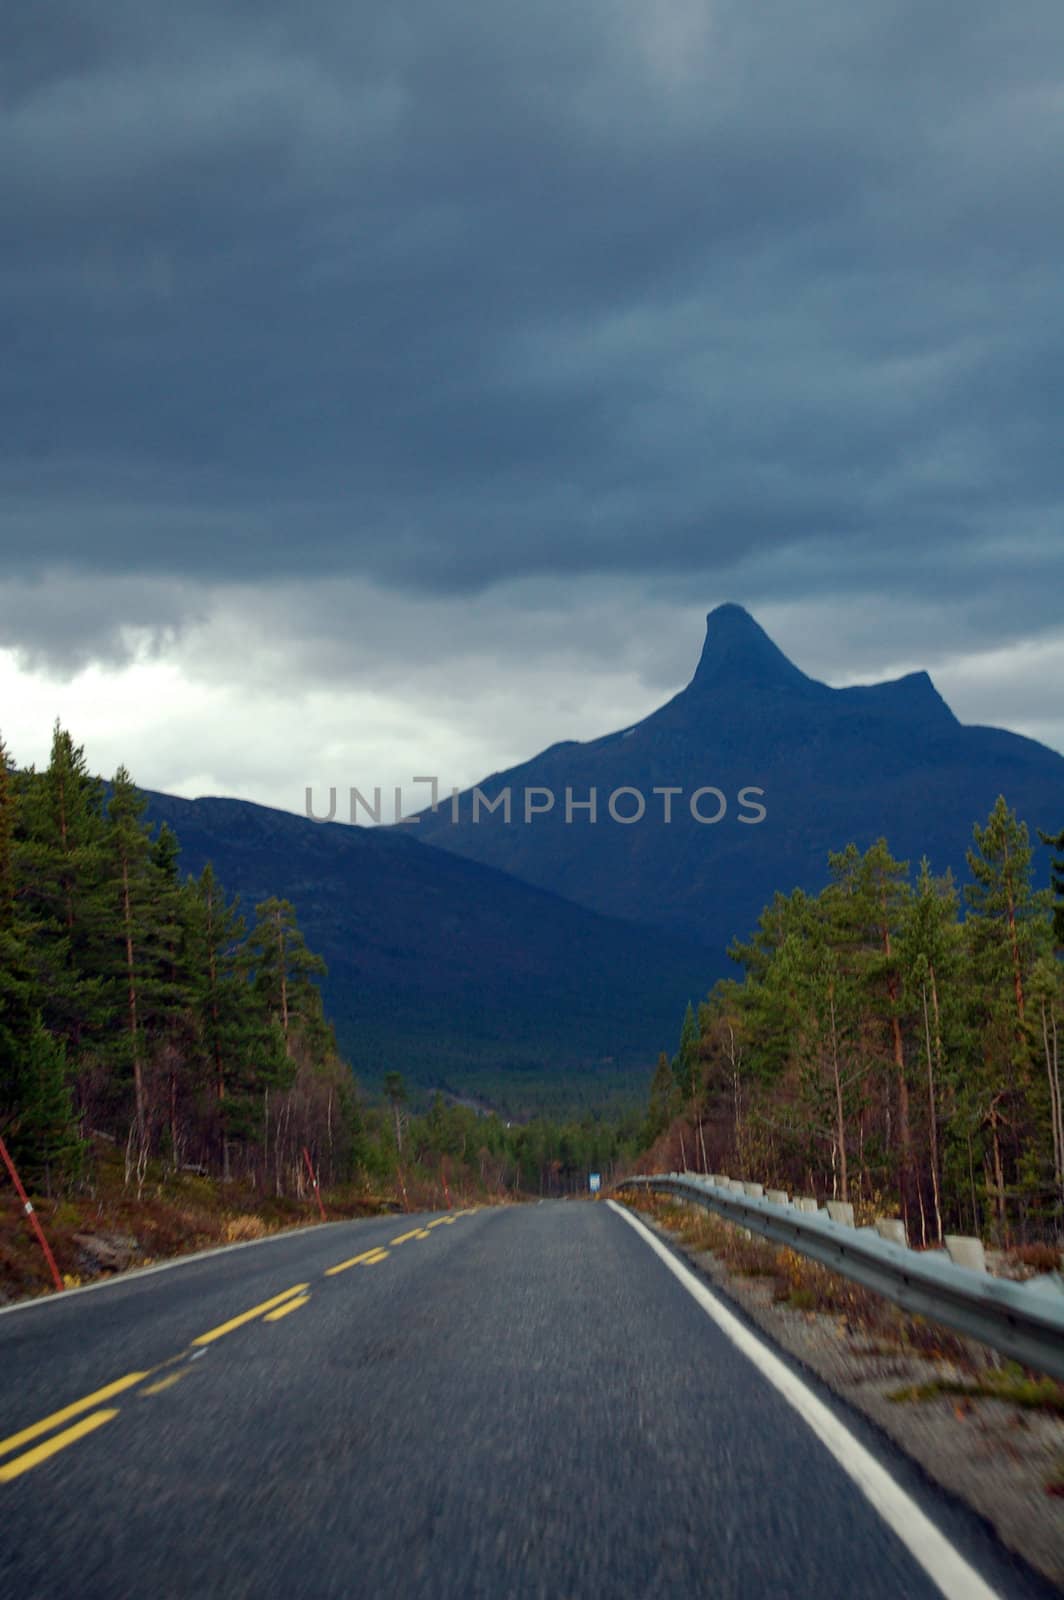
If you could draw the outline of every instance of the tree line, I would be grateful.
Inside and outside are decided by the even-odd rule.
[[[652,1085],[642,1141],[657,1162],[731,1173],[801,1191],[899,1208],[912,1239],[932,1244],[949,1231],[971,1231],[1001,1240],[1060,1232],[1064,1224],[1064,1129],[1060,1061],[1064,991],[1064,833],[1041,841],[1055,851],[1049,891],[1033,887],[1033,848],[1027,828],[1000,797],[984,825],[975,825],[967,859],[971,879],[960,892],[950,873],[937,877],[925,857],[914,876],[881,838],[862,854],[854,844],[829,857],[829,882],[820,894],[777,893],[751,936],[728,950],[744,976],[719,982],[699,1008],[688,1007],[675,1056],[661,1055]]]
[[[588,1115],[576,1122],[545,1121],[516,1126],[437,1097],[414,1115],[401,1076],[393,1074],[383,1103],[366,1103],[337,1047],[318,989],[325,963],[307,947],[292,904],[274,897],[259,903],[250,921],[207,865],[198,877],[181,876],[179,840],[165,823],[155,832],[144,819],[145,802],[124,766],[107,786],[87,768],[83,749],[57,724],[47,767],[18,769],[0,741],[0,1131],[28,1183],[51,1193],[92,1182],[93,1150],[101,1139],[124,1149],[126,1182],[141,1185],[151,1159],[250,1184],[262,1194],[305,1194],[309,1167],[325,1186],[352,1184],[421,1203],[441,1203],[450,1191],[559,1193],[586,1186],[587,1171],[632,1158],[637,1144],[638,1118],[622,1129]]]

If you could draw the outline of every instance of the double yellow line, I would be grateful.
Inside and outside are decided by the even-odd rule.
[[[376,1247],[339,1263],[325,1270],[325,1276],[334,1276],[360,1265],[369,1266],[378,1264],[387,1258],[389,1254],[388,1250],[380,1247]]]
[[[0,1441],[0,1484],[12,1481],[111,1421],[120,1413],[118,1407],[103,1407],[103,1403],[139,1385],[160,1369],[156,1367],[143,1371],[136,1371],[100,1388],[20,1431]],[[192,1341],[193,1346],[205,1347],[232,1331],[261,1316],[266,1320],[276,1320],[308,1302],[307,1284],[299,1284],[201,1335]],[[170,1373],[141,1391],[147,1395],[160,1393],[176,1384],[188,1371],[186,1366]],[[68,1427],[61,1426],[75,1418],[81,1419]]]
[[[0,1482],[10,1482],[111,1420],[119,1414],[117,1408],[93,1411],[92,1408],[135,1386],[149,1376],[149,1372],[135,1372],[99,1389],[0,1442],[0,1457],[6,1456],[57,1428],[72,1418],[88,1411],[92,1414],[40,1444],[9,1461],[0,1464]]]
[[[260,1317],[273,1322],[306,1304],[310,1297],[308,1291],[309,1285],[304,1283],[295,1286],[281,1293],[195,1338],[191,1343],[197,1347],[205,1347],[233,1331]]]
[[[0,1483],[10,1482],[105,1425],[119,1414],[119,1408],[103,1404],[140,1384],[161,1369],[132,1372],[0,1441]],[[309,1284],[298,1284],[194,1338],[191,1345],[200,1352],[226,1335],[255,1320],[277,1322],[309,1303]],[[386,1260],[390,1250],[377,1246],[325,1270],[325,1276],[335,1276],[355,1266],[373,1266]],[[427,1239],[432,1229],[473,1213],[473,1208],[438,1217],[423,1228],[415,1228],[391,1240],[393,1247],[413,1239]],[[143,1389],[142,1395],[156,1395],[174,1386],[190,1369],[182,1365]],[[173,1361],[160,1365],[174,1367]]]

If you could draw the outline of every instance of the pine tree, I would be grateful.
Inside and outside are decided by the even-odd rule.
[[[402,1132],[404,1116],[401,1108],[407,1103],[408,1098],[407,1089],[402,1074],[397,1071],[390,1071],[384,1078],[384,1090],[392,1108],[396,1149],[397,1154],[400,1158],[402,1154]]]
[[[928,1113],[928,1164],[931,1180],[936,1240],[943,1235],[942,1168],[939,1133],[944,1119],[942,1094],[953,1085],[950,1044],[957,1038],[954,1018],[960,951],[957,923],[958,898],[951,875],[936,880],[926,857],[921,862],[915,893],[907,908],[898,946],[908,998],[917,1008],[916,1036],[925,1076]]]
[[[643,1137],[649,1147],[669,1126],[673,1118],[678,1089],[675,1076],[666,1052],[662,1051],[659,1055],[654,1075],[651,1082]]]
[[[1023,1033],[1026,1009],[1025,983],[1030,968],[1044,947],[1045,921],[1050,902],[1048,894],[1033,889],[1031,873],[1032,853],[1026,823],[1019,823],[1003,797],[999,796],[984,828],[976,824],[973,830],[974,845],[966,853],[973,880],[965,889],[973,955],[982,976],[998,987],[1005,976],[1012,991],[1017,1034]]]
[[[862,855],[852,843],[844,852],[828,856],[833,882],[822,898],[832,923],[829,938],[839,954],[841,966],[855,982],[863,1025],[882,1037],[884,1058],[890,1061],[896,1092],[898,1151],[897,1185],[904,1217],[911,1226],[911,1213],[920,1202],[913,1150],[908,1078],[901,1019],[901,965],[895,944],[911,893],[908,878],[908,863],[894,859],[882,837]]]
[[[297,923],[294,907],[288,900],[271,898],[255,906],[257,921],[248,943],[255,974],[254,983],[256,992],[280,1026],[286,1045],[290,1046],[294,1028],[298,1025],[304,1033],[312,1033],[319,1044],[324,1044],[320,994],[312,979],[328,972],[324,960],[309,950]]]
[[[1027,1188],[1027,1180],[1020,1168],[1029,1133],[1034,1035],[1027,1016],[1029,983],[1034,965],[1047,948],[1049,936],[1049,895],[1032,887],[1032,855],[1027,827],[1018,821],[1002,796],[998,798],[985,826],[976,825],[967,858],[974,882],[964,888],[968,909],[965,928],[971,971],[972,1028],[981,1056],[968,1091],[989,1135],[989,1171],[986,1184],[994,1199],[999,1229],[1008,1234],[1007,1200],[1010,1176],[1015,1187]]]
[[[139,1156],[146,1156],[150,1135],[150,1113],[146,1077],[145,1023],[159,1009],[158,968],[162,938],[153,898],[156,885],[152,873],[152,847],[149,828],[142,819],[147,803],[134,784],[127,769],[122,765],[115,774],[108,811],[108,881],[112,897],[112,962],[124,1000],[123,1017],[124,1058],[132,1070],[134,1095],[134,1118]]]
[[[245,950],[246,924],[236,900],[229,904],[209,862],[186,890],[191,946],[191,962],[195,977],[194,1003],[199,1020],[200,1035],[209,1064],[213,1096],[221,1107],[227,1098],[227,1077],[233,1063],[246,1053],[247,1043],[253,1031],[255,999],[248,981],[248,958]]]
[[[1057,852],[1051,864],[1051,878],[1052,890],[1055,896],[1055,904],[1053,908],[1053,927],[1054,941],[1058,951],[1064,949],[1064,829],[1057,836],[1050,836],[1040,832],[1041,841]]]
[[[15,801],[7,749],[0,738],[0,1122],[18,1114],[21,1062],[31,1028],[31,979],[24,927],[17,920],[14,861]]]
[[[106,822],[102,810],[102,786],[88,771],[82,748],[56,723],[48,768],[42,774],[31,770],[17,775],[18,808],[14,863],[21,917],[32,932],[30,949],[35,987],[45,1025],[75,1052],[99,1035],[109,1004],[104,967],[105,911],[104,892]]]
[[[62,1042],[53,1038],[35,1014],[20,1065],[18,1084],[19,1111],[11,1141],[24,1180],[32,1185],[40,1184],[50,1193],[55,1184],[67,1181],[79,1169],[82,1150],[71,1098],[66,1053]]]
[[[673,1063],[674,1076],[681,1099],[693,1110],[698,1087],[699,1060],[698,1055],[698,1027],[692,1003],[688,1001],[682,1024],[678,1051]]]
[[[1030,987],[1032,1003],[1036,1016],[1036,1050],[1040,1054],[1045,1070],[1048,1095],[1047,1119],[1051,1130],[1052,1168],[1058,1229],[1064,1213],[1064,1087],[1061,1076],[1061,1036],[1064,1031],[1064,973],[1059,962],[1047,953],[1039,959],[1032,972]]]

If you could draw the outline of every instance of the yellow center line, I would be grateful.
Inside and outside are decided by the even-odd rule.
[[[416,1229],[408,1232],[391,1240],[391,1245],[399,1245],[412,1239],[423,1236],[426,1230]]]
[[[204,1346],[209,1344],[240,1327],[258,1318],[282,1303],[298,1295],[302,1295],[309,1287],[307,1283],[298,1284],[199,1336],[191,1342],[196,1346]]]
[[[117,1409],[95,1411],[75,1425],[0,1467],[0,1482],[9,1482],[38,1465],[114,1418],[119,1414]]]
[[[325,1270],[325,1276],[336,1275],[360,1264],[372,1264],[377,1260],[383,1258],[389,1253],[379,1247],[375,1247]]]
[[[442,1225],[449,1225],[453,1223],[455,1218],[449,1215],[440,1217],[427,1224],[428,1229],[432,1229]]]
[[[372,1266],[380,1263],[387,1259],[389,1252],[387,1249],[381,1249],[368,1257],[363,1264],[366,1266]]]
[[[270,1322],[276,1322],[308,1303],[311,1295],[307,1294],[288,1301],[266,1315],[263,1321]]]
[[[140,1391],[141,1395],[152,1396],[163,1392],[175,1385],[192,1370],[191,1367],[185,1367],[179,1370],[175,1371]]]
[[[99,1389],[0,1442],[0,1455],[4,1455],[37,1438],[83,1412],[88,1411],[101,1402],[134,1386],[150,1375],[148,1371],[134,1372]]]

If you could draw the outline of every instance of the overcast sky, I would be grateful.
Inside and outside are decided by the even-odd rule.
[[[300,810],[305,784],[389,785],[429,771],[463,785],[563,737],[589,737],[634,720],[683,685],[696,665],[707,609],[727,598],[743,602],[805,671],[840,684],[927,667],[961,719],[1010,726],[1064,751],[1064,447],[1064,9],[1059,0],[808,0],[597,0],[242,3],[238,0],[40,0],[0,11],[0,730],[20,763],[43,759],[58,714],[105,772],[124,759],[142,784],[186,794],[226,792]]]

